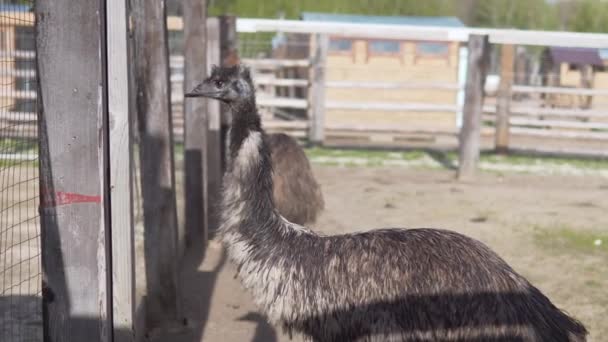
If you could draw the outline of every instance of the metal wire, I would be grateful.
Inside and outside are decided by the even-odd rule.
[[[33,1],[18,1],[0,0],[0,214],[0,341],[42,341],[40,243],[40,226],[38,210],[39,200],[39,190],[36,99],[35,50]]]

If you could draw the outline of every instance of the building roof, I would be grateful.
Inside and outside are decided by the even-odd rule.
[[[588,48],[575,48],[553,47],[549,47],[549,53],[552,60],[557,63],[566,63],[584,65],[591,65],[602,66],[603,62],[600,56],[598,49]]]
[[[301,13],[301,20],[306,21],[339,22],[346,23],[383,24],[392,25],[430,26],[451,27],[466,27],[457,17],[435,17],[413,16],[377,16],[363,15],[341,14],[306,12]]]

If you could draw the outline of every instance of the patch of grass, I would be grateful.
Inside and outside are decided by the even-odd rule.
[[[545,156],[540,157],[538,156],[516,155],[501,155],[490,153],[480,155],[480,161],[497,164],[525,165],[546,164],[550,164],[558,166],[563,166],[567,165],[578,168],[598,170],[603,169],[608,169],[608,159],[577,158],[567,157]]]
[[[554,228],[534,226],[534,241],[540,247],[561,253],[575,252],[580,253],[604,253],[608,255],[608,234],[602,233],[595,233],[587,231],[576,230],[566,226],[552,227]]]
[[[328,164],[331,159],[341,159],[336,162],[341,165],[364,166],[398,165],[393,162],[424,160],[424,158],[433,159],[438,163],[438,167],[449,165],[456,166],[458,158],[458,153],[454,151],[442,152],[437,152],[421,150],[397,151],[390,151],[359,149],[342,149],[322,148],[317,147],[304,150],[310,159],[323,159],[322,164]],[[500,155],[492,153],[483,153],[480,157],[480,161],[487,164],[494,165],[532,166],[553,167],[569,166],[576,169],[597,171],[602,170],[608,170],[608,159],[598,159],[563,157],[547,156],[511,155]],[[489,169],[484,172],[497,173],[502,176],[502,171]],[[344,159],[354,159],[353,164]],[[528,172],[524,169],[517,172]],[[426,166],[433,168],[432,164]]]
[[[30,139],[3,138],[0,138],[0,154],[5,153],[9,154],[12,153],[31,153],[36,154],[38,150],[38,144],[36,140]]]
[[[377,150],[355,149],[336,149],[315,147],[315,148],[304,149],[309,158],[332,157],[355,158],[373,160],[416,160],[424,157],[425,153],[417,150],[411,151],[383,151]]]

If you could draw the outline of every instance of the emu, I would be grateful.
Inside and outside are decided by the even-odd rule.
[[[233,114],[228,154],[230,158],[223,182],[222,221],[219,234],[231,260],[237,265],[237,274],[244,287],[250,291],[257,305],[272,323],[282,326],[289,333],[301,333],[309,341],[339,342],[350,341],[586,341],[587,331],[583,325],[560,310],[544,295],[491,250],[480,242],[455,232],[439,229],[381,229],[344,235],[324,236],[286,220],[278,212],[273,201],[273,182],[270,150],[256,107],[255,92],[250,73],[246,67],[238,66],[213,69],[211,75],[186,96],[217,99],[228,104]]]
[[[318,215],[324,208],[324,201],[320,186],[315,179],[309,162],[304,152],[295,139],[283,133],[277,133],[267,135],[267,141],[271,153],[272,167],[274,171],[273,178],[274,189],[273,194],[276,207],[281,215],[291,222],[302,225],[315,222]]]

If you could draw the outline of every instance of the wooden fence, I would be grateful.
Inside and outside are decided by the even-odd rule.
[[[323,97],[327,89],[380,90],[448,90],[464,93],[464,82],[450,83],[405,81],[401,82],[324,80],[326,47],[318,44],[307,58],[293,59],[265,58],[258,59],[250,58],[241,61],[254,69],[256,83],[260,91],[258,103],[264,114],[264,123],[269,132],[282,131],[297,137],[324,144],[374,141],[380,135],[385,134],[386,138],[377,139],[383,144],[408,141],[408,137],[439,143],[441,147],[456,148],[460,126],[455,124],[454,128],[365,123],[329,123],[324,120],[326,110],[341,110],[364,113],[368,111],[397,112],[439,112],[462,113],[463,103],[446,104],[413,102],[359,101],[338,101]],[[567,141],[572,141],[572,153],[586,149],[585,143],[595,146],[602,141],[608,140],[608,108],[575,109],[543,107],[538,104],[504,101],[516,94],[541,95],[608,97],[608,89],[591,89],[513,85],[508,79],[512,70],[513,56],[509,57],[502,62],[502,88],[497,98],[486,98],[483,110],[482,136],[487,140],[497,139],[495,146],[500,149],[526,149],[550,151],[554,141],[564,141],[554,152],[565,152],[569,150]],[[372,31],[368,29],[364,35],[373,36],[388,34],[406,39],[428,39],[464,42],[469,33],[487,33],[491,43],[501,43],[504,51],[518,44],[540,43],[567,46],[580,46],[595,47],[604,46],[608,40],[607,35],[505,30],[392,27],[388,25],[376,25]],[[241,19],[236,23],[239,32],[261,32],[313,33],[321,36],[340,33],[349,36],[366,29],[360,25],[311,25],[305,22]],[[174,136],[178,142],[183,140],[183,56],[170,56]],[[33,138],[35,134],[35,113],[18,113],[4,112],[0,118],[0,125],[9,126],[30,121],[31,126],[19,125],[22,130]],[[4,74],[34,79],[35,70],[3,70]],[[15,59],[31,60],[36,56],[30,51],[2,52]],[[13,99],[36,99],[36,93],[32,91],[10,92]],[[180,18],[171,17],[167,20],[169,29],[178,30],[184,28]],[[295,68],[308,69],[304,77],[297,77],[287,71]],[[591,148],[583,154],[607,155],[601,149]],[[532,139],[529,146],[518,144],[519,138]],[[291,112],[306,113],[294,117]],[[544,145],[542,149],[531,145]]]

